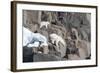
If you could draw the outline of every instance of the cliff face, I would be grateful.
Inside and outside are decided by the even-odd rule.
[[[40,33],[45,36],[48,40],[49,45],[48,50],[49,48],[49,52],[45,57],[45,54],[34,54],[34,58],[33,56],[34,61],[44,61],[48,59],[49,62],[49,60],[51,61],[52,59],[55,60],[73,59],[77,59],[77,58],[78,57],[78,59],[81,59],[79,56],[76,57],[76,53],[75,51],[74,56],[70,54],[73,54],[73,52],[69,53],[68,49],[71,51],[68,47],[70,45],[71,48],[75,50],[74,51],[77,50],[74,48],[78,48],[76,46],[77,43],[74,43],[74,46],[76,47],[71,47],[73,46],[72,43],[73,43],[72,41],[77,42],[75,41],[79,39],[72,39],[72,36],[70,36],[74,33],[72,33],[72,28],[75,28],[78,33],[77,37],[82,40],[81,41],[81,42],[85,41],[90,43],[91,41],[91,14],[87,13],[83,13],[69,12],[61,12],[45,11],[37,11],[27,10],[23,10],[23,26],[29,28],[30,30],[30,31],[34,32],[38,31],[36,32]],[[52,44],[50,38],[50,34],[51,34],[54,33],[61,37],[65,41],[66,45],[67,46],[63,46],[61,42],[57,43],[59,44],[59,47],[58,47],[54,44]],[[40,26],[42,21],[46,21],[50,22],[50,23],[47,28],[44,25],[41,29]],[[40,59],[43,59],[41,60],[37,59],[37,57],[44,57]],[[56,51],[57,48],[61,49],[60,50],[60,52]],[[69,36],[71,39],[71,41],[69,41]],[[51,56],[52,56],[54,57],[51,58]],[[75,35],[76,37],[76,34],[74,34]],[[90,44],[89,45],[90,47]],[[70,55],[72,56],[69,56]]]

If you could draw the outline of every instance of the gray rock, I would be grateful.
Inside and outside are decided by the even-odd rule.
[[[61,60],[61,58],[54,55],[48,54],[36,53],[34,53],[33,57],[33,61],[36,62],[51,61],[57,61]]]

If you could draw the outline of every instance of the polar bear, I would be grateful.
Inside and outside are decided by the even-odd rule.
[[[47,42],[48,42],[46,37],[39,33],[34,33],[27,28],[23,27],[23,46],[32,47],[36,46],[35,47],[37,46],[38,48],[40,44],[42,46],[43,45],[48,46]],[[37,43],[35,43],[36,41]],[[38,43],[38,42],[39,42],[40,43]]]
[[[59,41],[65,48],[66,44],[63,38],[58,35],[54,33],[53,33],[49,35],[51,36],[50,37],[51,43],[55,44],[57,47],[58,48],[57,51],[60,52],[59,45]]]
[[[48,26],[49,24],[50,26],[50,22],[46,21],[42,21],[41,23],[40,21],[40,27],[41,29],[44,25],[45,26],[47,30]]]

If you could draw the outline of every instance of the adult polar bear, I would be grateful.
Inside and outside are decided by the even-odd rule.
[[[61,57],[64,57],[66,53],[66,43],[62,37],[54,33],[50,34],[50,36],[51,42],[57,46],[56,51],[61,53]],[[62,44],[59,44],[60,43]]]
[[[45,45],[43,46],[48,46],[47,42],[48,42],[47,38],[41,34],[39,33],[35,33],[31,32],[28,28],[23,27],[23,46],[32,47],[39,47],[39,44],[41,46]],[[41,45],[40,43],[41,41]],[[34,43],[33,44],[33,42],[34,42]]]

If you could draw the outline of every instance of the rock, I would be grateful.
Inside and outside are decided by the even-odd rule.
[[[50,61],[60,61],[62,59],[59,57],[54,56],[56,55],[46,54],[38,53],[34,53],[33,57],[33,61],[36,62],[40,62],[47,61],[45,62]]]
[[[49,44],[49,53],[60,57],[63,58],[66,54],[66,46],[63,46],[60,42],[59,44],[59,48],[56,46],[52,44]],[[57,49],[61,50],[58,52]]]
[[[48,30],[46,30],[40,29],[39,32],[40,33],[43,35],[49,40],[49,35]]]
[[[85,59],[85,58],[90,56],[91,54],[91,47],[89,46],[91,46],[89,42],[82,40],[77,43],[77,47],[79,50],[79,55],[81,59]]]
[[[25,46],[24,48],[23,46],[23,62],[33,62],[33,53],[32,48],[29,48]]]
[[[41,46],[39,50],[41,50],[43,54],[48,54],[49,52],[48,46]]]
[[[57,48],[58,50],[57,46],[56,46],[53,44],[49,43],[48,50],[49,48],[49,54],[55,55],[56,56],[61,57],[61,53],[56,50]]]
[[[51,28],[49,28],[48,33],[50,34],[55,33],[65,39],[66,39],[66,31],[65,27],[63,27],[56,25],[51,25]]]
[[[59,47],[61,55],[61,57],[64,57],[66,54],[66,46],[64,46],[60,43],[59,42]]]
[[[74,54],[68,54],[68,59],[71,60],[81,60],[81,59],[78,55]]]

